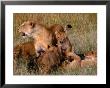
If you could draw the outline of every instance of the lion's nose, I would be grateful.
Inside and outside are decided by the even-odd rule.
[[[64,41],[60,41],[61,45],[63,42]]]
[[[21,34],[20,32],[21,36],[26,36],[25,33],[21,32]]]

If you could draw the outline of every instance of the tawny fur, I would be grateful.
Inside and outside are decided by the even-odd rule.
[[[75,54],[74,55],[70,57],[71,61],[70,60],[66,60],[62,63],[60,68],[63,68],[65,70],[77,69],[81,67],[81,60],[79,56]]]
[[[77,56],[79,58],[78,55],[75,54],[74,51],[74,50],[70,41],[66,33],[66,29],[64,29],[61,25],[57,24],[54,25],[50,27],[53,32],[54,30],[56,41],[57,39],[57,45],[60,50],[61,51],[63,56],[65,56],[65,58],[75,57]],[[74,58],[70,58],[72,59]]]
[[[81,61],[81,67],[86,67],[93,66],[97,64],[97,55],[96,51],[88,51],[90,52],[86,52],[85,55],[84,53],[85,59]]]
[[[36,55],[35,50],[34,43],[32,42],[28,42],[26,43],[20,44],[15,46],[13,51],[14,59],[20,58],[21,57],[25,59],[29,59],[29,56],[33,56]]]
[[[34,45],[36,52],[37,58],[40,54],[40,52],[45,51],[47,50],[50,45],[51,47],[53,40],[54,42],[54,36],[51,30],[50,30],[43,25],[33,22],[29,21],[25,22],[22,24],[21,25],[19,28],[19,32],[23,34],[24,35],[26,35],[33,38],[34,40]]]
[[[53,69],[54,71],[56,67],[57,68],[61,61],[61,57],[62,59],[61,54],[57,47],[51,46],[46,52],[42,53],[42,55],[38,58],[37,62],[39,70],[39,74],[49,74]]]
[[[34,60],[36,60],[36,56],[34,44],[33,42],[26,42],[28,43],[23,43],[15,46],[13,50],[13,57],[14,57],[13,61],[14,67],[13,65],[14,69],[13,67],[14,72],[17,72],[15,70],[19,69],[20,63],[21,65],[20,60],[21,60],[26,62],[27,64],[27,69],[30,73],[32,69],[33,70],[36,71],[37,68],[35,67],[38,65],[36,65]]]

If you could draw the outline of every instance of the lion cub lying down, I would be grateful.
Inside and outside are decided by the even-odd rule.
[[[85,56],[84,60],[81,61],[81,67],[86,67],[93,66],[97,64],[97,52],[95,51],[91,51],[87,52],[83,55]]]
[[[56,69],[60,64],[63,58],[62,59],[61,53],[57,47],[53,46],[51,46],[47,51],[41,54],[37,61],[37,63],[39,70],[39,74],[49,74],[52,70],[56,70]]]
[[[14,60],[13,59],[14,67],[13,65],[14,69],[14,73],[16,73],[16,72],[19,68],[20,64],[24,64],[20,62],[22,61],[26,63],[27,70],[30,72],[33,70],[36,71],[37,68],[36,67],[35,61],[33,60],[36,60],[36,55],[35,51],[34,42],[25,42],[27,43],[23,43],[15,46],[13,50],[13,54]]]
[[[62,63],[60,68],[64,69],[64,70],[77,69],[77,68],[81,68],[81,67],[90,67],[95,65],[97,65],[97,53],[95,51],[90,51],[85,53],[81,55],[84,55],[83,59],[81,60],[79,59],[79,57],[77,57],[77,55],[74,55],[74,57],[71,57],[71,58],[74,58],[74,60],[70,62],[69,60],[66,60]],[[80,58],[81,58],[81,57]]]
[[[17,59],[21,57],[24,59],[29,59],[29,56],[35,56],[36,55],[35,51],[34,42],[25,42],[27,43],[23,43],[15,46],[13,51],[14,59]]]

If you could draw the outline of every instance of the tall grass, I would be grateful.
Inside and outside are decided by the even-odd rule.
[[[43,24],[49,27],[50,25],[57,24],[61,24],[64,28],[67,24],[71,24],[72,25],[72,29],[68,31],[68,35],[71,42],[75,50],[75,52],[80,53],[84,53],[86,51],[93,50],[97,50],[97,22],[96,24],[97,20],[97,14],[93,13],[78,13],[80,14],[74,13],[76,14],[68,13],[63,14],[59,13],[60,14],[52,13],[36,13],[38,14],[34,13],[14,13],[13,15],[14,21],[13,19],[14,23],[14,29],[13,27],[14,35],[13,33],[14,41],[14,47],[17,44],[24,42],[30,41],[32,39],[26,38],[28,39],[24,39],[19,35],[18,31],[18,27],[25,21],[30,20],[35,21],[39,23]]]
[[[63,26],[64,28],[67,24],[71,24],[72,25],[72,29],[68,30],[67,34],[73,47],[75,52],[80,54],[81,53],[85,53],[87,51],[95,50],[96,52],[97,48],[97,14],[95,13],[14,13],[13,16],[13,43],[15,47],[18,44],[24,43],[25,42],[33,40],[30,38],[23,39],[18,32],[18,27],[25,21],[31,20],[39,23],[43,24],[48,27],[54,24],[59,24]],[[79,71],[81,72],[77,71],[76,72],[79,72],[79,74],[84,74],[84,73],[87,74],[84,72],[82,72],[82,70]],[[75,71],[71,71],[72,75],[73,74],[75,73],[72,73],[73,72]],[[21,68],[24,68],[25,69],[23,65]],[[24,73],[19,73],[22,74],[26,74]],[[67,73],[69,72],[65,73],[65,74],[69,74]],[[94,69],[93,67],[92,71]],[[87,73],[88,74],[89,70]],[[84,69],[83,71],[85,71]],[[21,72],[23,72],[22,70]],[[86,70],[87,72],[87,69]]]

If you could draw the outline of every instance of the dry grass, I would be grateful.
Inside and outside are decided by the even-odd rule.
[[[30,20],[35,21],[42,24],[46,25],[48,28],[50,25],[57,24],[61,24],[64,28],[67,24],[71,24],[72,25],[72,29],[70,30],[68,30],[68,36],[76,53],[86,53],[84,52],[93,50],[97,51],[97,14],[95,13],[79,13],[71,14],[73,13],[68,13],[60,14],[62,13],[57,14],[51,13],[33,13],[14,13],[13,16],[13,32],[14,30],[13,35],[14,40],[13,42],[15,47],[18,44],[24,43],[25,42],[33,40],[30,38],[23,39],[19,34],[18,31],[18,27],[25,21]],[[72,70],[67,72],[63,72],[63,73],[60,71],[53,72],[52,74],[67,74],[65,75],[73,74],[77,74],[81,75],[85,74],[86,75],[97,74],[97,66],[93,66],[95,67],[88,68],[78,69],[75,71]],[[29,73],[26,70],[26,66],[25,62],[23,65],[21,62],[19,69],[15,69],[14,72],[16,74],[26,75]]]

